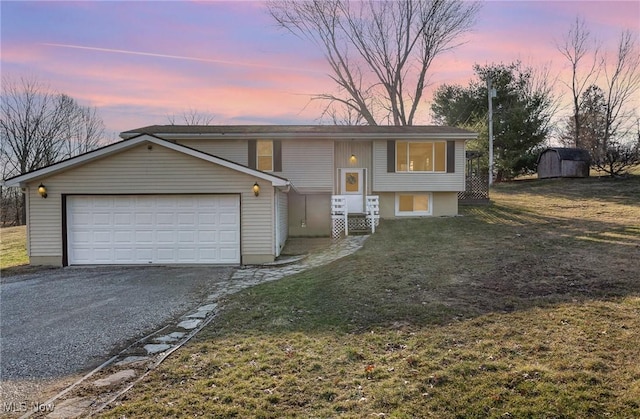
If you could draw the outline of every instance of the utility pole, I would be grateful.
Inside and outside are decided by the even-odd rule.
[[[491,75],[487,79],[488,101],[488,123],[489,145],[489,187],[493,184],[494,175],[494,171],[493,132],[493,113],[492,98],[496,96],[496,90],[492,88],[492,84]]]

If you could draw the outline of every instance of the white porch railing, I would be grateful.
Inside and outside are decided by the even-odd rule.
[[[379,212],[379,196],[366,196],[366,214],[372,234],[375,233],[375,228],[378,226],[380,217]]]
[[[349,232],[349,216],[346,197],[342,195],[333,195],[331,199],[332,236],[334,238],[340,238],[344,233],[344,236],[348,236]],[[371,230],[372,233],[375,233],[375,229],[379,224],[380,215],[379,214],[379,196],[366,196],[366,209],[365,218],[366,228]],[[357,219],[353,221],[358,221]]]
[[[340,237],[344,233],[345,236],[348,236],[348,212],[346,200],[346,197],[342,195],[333,195],[331,198],[331,207],[332,229],[332,238],[336,239]]]

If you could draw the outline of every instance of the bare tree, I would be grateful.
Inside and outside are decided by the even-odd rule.
[[[640,54],[637,43],[637,38],[631,31],[623,31],[620,37],[614,63],[610,65],[607,61],[607,56],[603,57],[602,64],[607,91],[606,96],[606,107],[605,130],[603,142],[603,147],[606,151],[609,142],[613,139],[621,139],[631,133],[634,115],[633,110],[629,108],[630,101],[637,99],[637,94],[640,90]]]
[[[167,117],[170,125],[210,125],[214,120],[214,116],[210,114],[205,112],[201,112],[195,109],[189,108],[188,110],[184,110],[181,115],[170,115]]]
[[[594,164],[597,170],[607,173],[612,177],[620,177],[625,175],[629,169],[640,164],[640,143],[622,143],[615,140],[608,144],[607,149],[600,155]]]
[[[104,126],[95,109],[80,106],[73,98],[53,91],[45,84],[34,78],[24,78],[14,79],[5,76],[2,80],[2,95],[0,107],[0,137],[1,141],[0,152],[4,166],[3,171],[3,178],[19,175],[38,169],[97,147],[104,132]],[[25,222],[23,213],[21,222]]]
[[[268,8],[271,15],[281,27],[300,37],[311,41],[321,48],[331,69],[330,77],[337,84],[338,92],[317,94],[313,98],[327,100],[332,105],[338,105],[356,111],[368,125],[376,125],[384,121],[396,125],[412,125],[426,86],[428,70],[435,58],[442,53],[459,45],[458,39],[471,28],[480,5],[476,2],[437,0],[412,0],[351,2],[347,0],[313,0],[304,2],[293,0],[276,0],[268,2]]]
[[[366,125],[366,122],[360,113],[356,112],[352,107],[337,107],[330,104],[322,112],[321,120],[327,120],[334,125]]]
[[[63,146],[60,153],[61,157],[66,158],[85,153],[99,147],[105,136],[105,128],[104,123],[98,114],[96,108],[82,107],[74,101],[67,107],[68,114],[64,126],[62,134]]]
[[[599,49],[592,37],[590,32],[583,18],[577,17],[574,24],[563,38],[562,42],[556,44],[558,51],[569,61],[571,68],[571,83],[564,83],[571,89],[573,110],[573,135],[575,147],[583,147],[580,143],[580,134],[582,123],[580,118],[581,100],[582,95],[586,88],[594,82],[598,77],[599,67],[598,63]]]

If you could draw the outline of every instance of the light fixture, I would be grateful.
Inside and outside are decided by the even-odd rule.
[[[260,193],[260,187],[258,183],[254,183],[254,184],[252,189],[255,196],[258,197]]]
[[[357,159],[355,155],[356,154],[351,154],[349,161],[352,163],[354,163],[358,160]]]
[[[39,195],[43,198],[47,198],[47,196],[48,196],[46,187],[41,183],[38,187],[38,191]]]

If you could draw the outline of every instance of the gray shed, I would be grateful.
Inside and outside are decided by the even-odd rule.
[[[575,148],[548,148],[540,153],[537,162],[537,168],[538,178],[577,177],[589,177],[590,163],[590,155],[587,150]]]

